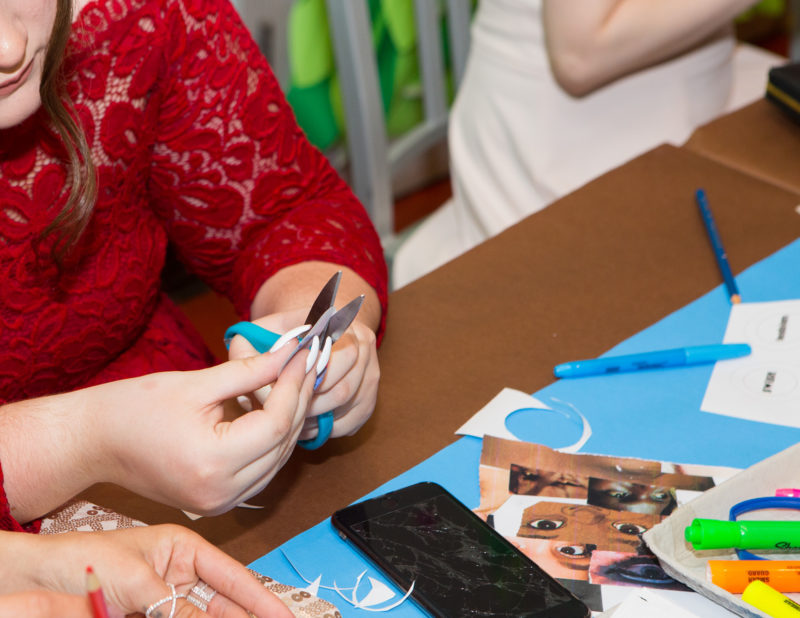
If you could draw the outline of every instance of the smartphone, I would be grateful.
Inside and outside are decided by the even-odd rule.
[[[445,617],[482,616],[585,618],[590,616],[589,608],[442,487],[436,483],[423,482],[342,509],[332,515],[332,523],[342,538],[352,543],[381,569],[405,592],[414,584],[411,598],[432,615]]]

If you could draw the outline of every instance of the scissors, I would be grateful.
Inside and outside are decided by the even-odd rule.
[[[326,372],[332,346],[348,328],[359,311],[364,299],[363,295],[352,300],[340,310],[335,310],[334,303],[343,271],[337,271],[325,285],[316,298],[305,320],[306,327],[300,327],[299,342],[284,363],[284,367],[294,355],[303,349],[310,347],[317,336],[321,350],[317,363],[317,375],[313,389],[318,387]],[[251,322],[243,321],[228,328],[224,335],[225,345],[229,347],[231,339],[236,335],[241,335],[260,353],[268,352],[282,336]],[[327,441],[333,429],[333,411],[329,411],[317,416],[318,433],[313,439],[297,441],[300,446],[309,450],[317,449]]]

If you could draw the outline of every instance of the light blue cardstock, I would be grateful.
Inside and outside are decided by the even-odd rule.
[[[557,381],[534,394],[540,401],[569,403],[590,421],[593,432],[581,452],[644,458],[670,462],[747,467],[800,441],[800,429],[755,422],[701,412],[700,407],[713,366],[705,365]],[[359,599],[369,592],[368,576],[388,583],[381,573],[338,536],[327,519],[252,563],[250,567],[287,584],[306,587],[297,570],[310,582],[321,576],[320,586],[332,586],[334,581],[348,596],[357,577],[364,572]],[[722,342],[731,305],[723,285],[606,352],[610,355]],[[364,497],[370,497],[421,481],[433,481],[442,485],[472,509],[479,504],[478,471],[482,441],[466,436]],[[744,302],[761,302],[800,298],[800,239],[744,271],[736,279]],[[510,429],[526,440],[558,448],[575,441],[575,428],[566,428],[570,435],[560,435],[551,428],[537,433],[537,424],[543,421],[541,414],[531,414],[527,428],[518,415]],[[334,603],[345,617],[375,615],[374,611],[353,608],[334,591],[320,587],[318,595]],[[421,616],[426,615],[409,601],[384,614],[390,616]],[[396,600],[406,592],[396,590]]]

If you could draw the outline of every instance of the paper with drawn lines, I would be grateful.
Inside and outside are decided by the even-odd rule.
[[[772,302],[744,303],[732,306],[724,339],[725,343],[749,343],[752,349],[751,356],[717,362],[713,370],[701,407],[702,411],[750,420],[800,428],[800,299]]]

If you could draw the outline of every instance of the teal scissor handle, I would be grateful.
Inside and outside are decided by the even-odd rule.
[[[268,352],[281,336],[251,322],[243,321],[235,324],[228,328],[224,335],[225,346],[229,347],[230,340],[236,335],[241,335],[260,353]],[[322,446],[330,437],[333,427],[333,412],[329,411],[317,416],[318,433],[314,438],[306,440],[299,440],[297,444],[308,450],[314,450]]]
[[[235,324],[228,328],[224,334],[225,348],[229,348],[230,341],[236,335],[241,335],[261,354],[268,352],[281,336],[251,322],[243,321]]]
[[[317,421],[318,433],[313,439],[298,440],[298,445],[307,450],[315,450],[321,447],[329,438],[332,432],[334,422],[333,411],[328,411],[321,414],[316,417]]]

